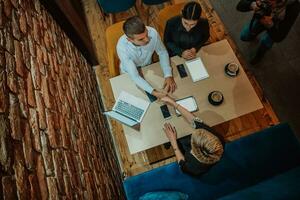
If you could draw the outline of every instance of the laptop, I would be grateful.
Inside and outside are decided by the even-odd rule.
[[[119,96],[111,111],[104,112],[104,114],[126,125],[135,129],[135,130],[139,130],[140,128],[140,124],[150,104],[149,102],[143,99],[137,97],[124,91],[122,91]]]

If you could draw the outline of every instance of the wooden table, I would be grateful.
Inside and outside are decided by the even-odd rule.
[[[263,107],[250,82],[242,67],[241,67],[237,77],[231,77],[225,74],[224,67],[227,63],[234,62],[240,64],[226,39],[221,41],[202,47],[198,54],[201,58],[209,74],[209,78],[193,83],[190,76],[181,79],[175,66],[186,61],[178,56],[172,58],[173,72],[178,88],[173,95],[176,100],[188,96],[194,96],[197,102],[199,109],[195,114],[206,122],[208,125],[213,126],[233,119],[252,112]],[[137,131],[125,125],[123,127],[130,153],[132,154],[143,151],[167,142],[169,142],[162,129],[163,125],[166,121],[163,117],[159,107],[163,104],[157,101],[151,104],[142,122],[140,131]],[[110,79],[115,100],[123,90],[138,97],[148,100],[144,92],[138,88],[130,78],[128,74],[124,74]],[[155,88],[162,88],[164,80],[161,68],[157,62],[153,64],[143,68],[143,73],[146,80]],[[178,137],[182,137],[186,135],[191,134],[193,130],[189,124],[181,117],[177,117],[174,109],[169,108],[173,117],[167,121],[175,125],[178,133]],[[218,106],[214,106],[209,103],[207,99],[208,94],[215,90],[222,91],[224,98],[224,102]]]

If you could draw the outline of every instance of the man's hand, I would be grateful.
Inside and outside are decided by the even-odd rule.
[[[166,96],[160,99],[160,100],[165,103],[171,106],[175,107],[176,103],[175,100],[168,96]]]
[[[260,23],[264,25],[265,27],[270,28],[273,26],[273,21],[271,16],[264,16],[260,19]]]
[[[190,50],[192,49],[188,49],[188,50],[183,51],[181,57],[188,60],[195,58],[196,54],[192,51]]]
[[[153,95],[159,99],[160,99],[166,96],[167,94],[163,92],[158,91],[154,89],[152,92],[152,96]]]
[[[163,87],[164,89],[167,93],[171,92],[169,93],[173,93],[177,87],[177,86],[175,82],[173,77],[169,77],[165,78],[165,79]]]
[[[174,148],[173,144],[174,146],[177,142],[176,143],[177,136],[177,132],[175,128],[176,127],[174,127],[169,123],[165,123],[163,129],[166,135],[171,143],[171,144]]]

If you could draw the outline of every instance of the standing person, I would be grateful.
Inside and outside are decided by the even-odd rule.
[[[237,10],[243,12],[254,11],[252,19],[249,23],[245,25],[240,35],[240,39],[243,41],[251,41],[255,39],[259,33],[263,33],[262,34],[259,40],[259,45],[254,55],[250,60],[250,64],[256,64],[261,61],[266,52],[273,46],[274,42],[281,42],[287,35],[297,17],[299,13],[299,4],[298,0],[241,0],[237,6]]]
[[[197,52],[204,44],[208,40],[209,36],[209,25],[206,19],[201,18],[202,9],[199,3],[193,2],[188,2],[184,7],[182,11],[182,15],[176,16],[168,20],[165,28],[164,37],[164,42],[166,46],[170,56],[174,56],[177,55],[182,57],[186,59],[192,59],[196,57]]]
[[[164,88],[166,92],[174,92],[176,88],[176,84],[172,75],[172,70],[170,64],[169,57],[168,53],[163,44],[157,32],[154,28],[150,27],[146,27],[140,18],[135,16],[126,20],[123,26],[123,29],[125,34],[121,36],[117,44],[117,53],[120,60],[120,68],[122,73],[128,73],[131,79],[142,89],[158,98],[165,96],[165,93],[157,90],[152,87],[143,77],[141,70],[138,70],[138,68],[151,64],[151,58],[154,51],[158,54],[160,62],[161,67],[165,78],[164,84]]]
[[[192,175],[197,176],[202,174],[206,172],[212,166],[220,160],[223,154],[224,150],[224,141],[222,137],[210,127],[204,123],[198,118],[191,113],[168,96],[165,96],[160,100],[172,106],[179,111],[186,120],[192,125],[195,130],[191,135],[177,140],[177,132],[175,128],[170,123],[165,123],[164,127],[164,131],[170,142],[174,150],[176,158],[183,172]]]

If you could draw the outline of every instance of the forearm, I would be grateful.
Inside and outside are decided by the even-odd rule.
[[[163,51],[165,52],[160,52],[158,53],[160,62],[160,65],[162,69],[164,76],[164,78],[172,76],[172,69],[170,65],[170,61],[169,56],[167,52],[167,50]]]
[[[173,102],[172,105],[174,108],[178,110],[181,114],[188,122],[188,123],[192,123],[194,118],[195,118],[195,115],[194,115],[182,106],[181,105],[176,103],[177,102]]]
[[[177,162],[182,161],[180,160],[185,160],[184,156],[180,150],[177,143],[177,140],[176,140],[172,142],[171,143],[172,147],[174,151]]]

